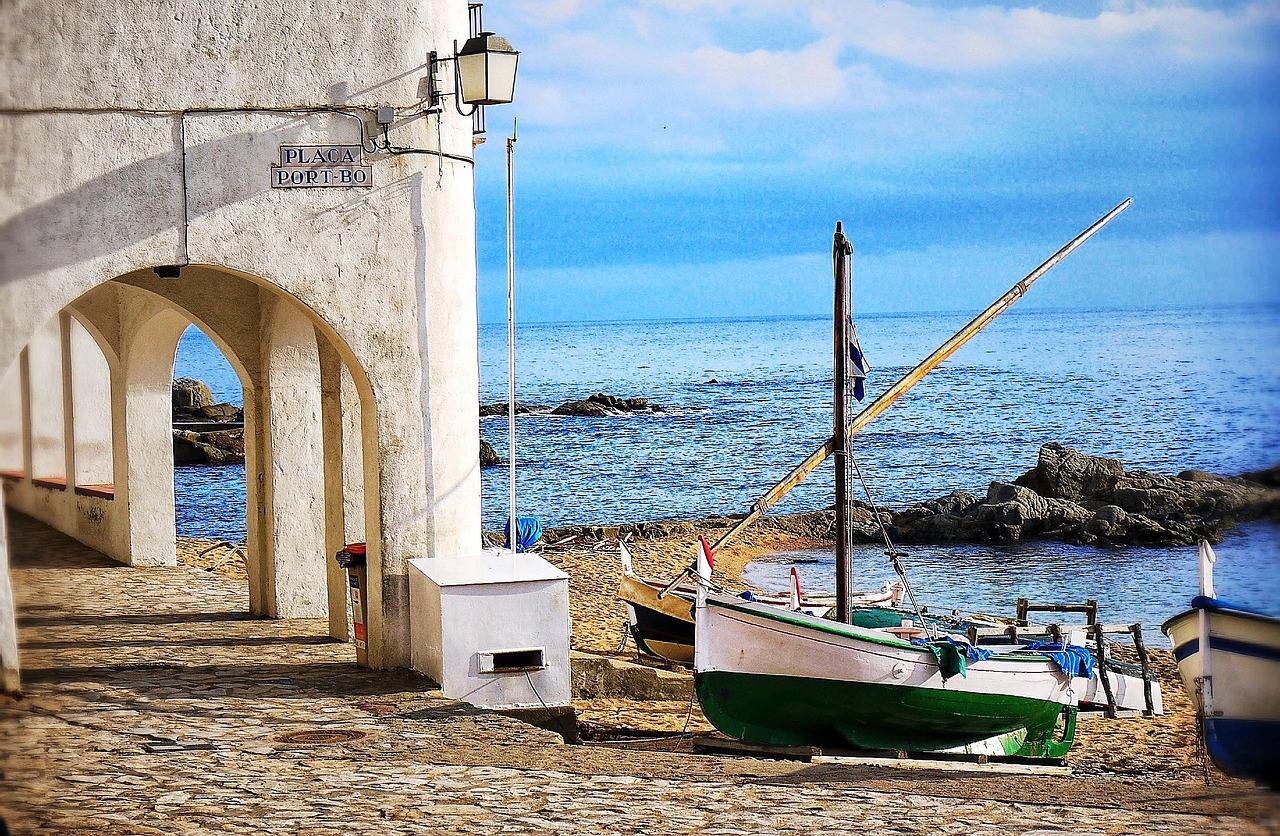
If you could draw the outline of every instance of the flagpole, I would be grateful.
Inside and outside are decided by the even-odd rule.
[[[846,264],[851,248],[843,232],[841,222],[837,221],[833,245],[834,296],[833,327],[833,419],[834,431],[832,439],[835,477],[835,522],[836,536],[835,549],[837,622],[850,623],[849,588],[850,576],[847,542],[847,491],[846,476],[847,456],[845,428],[845,391],[848,351],[846,328],[848,313],[846,305],[847,287]]]
[[[506,237],[507,259],[508,367],[508,408],[509,430],[508,436],[509,462],[509,515],[508,542],[513,558],[516,553],[518,543],[516,473],[516,382],[514,228],[513,194],[514,190],[514,147],[517,132],[515,119],[513,119],[513,132],[506,142]]]

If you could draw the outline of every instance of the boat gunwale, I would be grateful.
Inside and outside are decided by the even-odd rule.
[[[1228,607],[1208,605],[1193,606],[1163,622],[1160,628],[1164,635],[1169,636],[1172,625],[1180,620],[1203,612],[1267,624],[1275,625],[1280,624],[1280,617],[1270,616],[1260,613]]]
[[[930,648],[877,634],[869,629],[823,619],[801,619],[788,612],[766,607],[751,606],[749,602],[735,603],[710,594],[706,598],[708,604],[796,626],[812,629],[832,635],[860,640],[894,649],[915,651],[927,655],[933,664],[937,664],[936,656]],[[986,661],[994,660],[1021,663],[1045,663],[1056,664],[1049,658],[1035,651],[993,653]],[[970,662],[971,667],[982,662]]]

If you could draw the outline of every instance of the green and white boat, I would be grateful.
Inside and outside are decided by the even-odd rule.
[[[860,399],[867,367],[850,320],[852,248],[837,223],[833,251],[835,282],[834,346],[834,433],[828,441],[764,495],[742,519],[712,547],[703,542],[697,569],[694,664],[696,696],[707,719],[723,734],[752,743],[920,752],[967,751],[978,753],[1061,758],[1074,741],[1076,703],[1090,679],[1093,659],[1081,648],[1056,645],[1052,655],[1041,648],[1007,646],[985,650],[972,647],[967,640],[940,632],[917,602],[886,529],[880,524],[888,556],[900,577],[917,619],[888,626],[858,626],[850,602],[851,576],[848,483],[854,476],[866,486],[847,440],[1029,290],[1031,284],[1130,205],[1126,200],[1038,267],[846,424],[846,412]],[[816,468],[828,456],[835,457],[836,611],[833,619],[753,603],[711,591],[711,568],[715,553]]]
[[[697,697],[705,716],[718,730],[734,738],[755,743],[923,752],[952,750],[1002,736],[998,753],[1060,758],[1069,749],[1074,736],[1075,702],[1072,680],[1052,659],[1033,651],[1014,650],[967,664],[965,673],[946,676],[940,660],[931,648],[915,645],[883,629],[864,628],[748,602],[702,590],[696,608],[695,682]]]

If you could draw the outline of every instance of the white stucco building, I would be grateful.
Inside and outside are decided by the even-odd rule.
[[[272,617],[328,615],[333,636],[346,637],[344,578],[331,557],[346,541],[369,543],[369,664],[405,668],[411,660],[406,559],[476,553],[480,547],[476,271],[472,123],[447,100],[441,112],[425,112],[430,52],[448,55],[469,36],[466,0],[270,3],[248,0],[177,2],[149,0],[14,0],[0,5],[0,458],[8,506],[48,523],[124,564],[163,565],[175,562],[170,387],[177,340],[193,322],[224,351],[244,385],[251,612]],[[7,547],[0,547],[0,662],[6,687],[16,687],[18,666]],[[354,146],[356,158],[301,166],[286,148]],[[309,176],[330,179],[331,186],[281,188]],[[440,67],[445,89],[452,90],[453,65]]]

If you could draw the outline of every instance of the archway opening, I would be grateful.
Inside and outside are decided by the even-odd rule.
[[[244,405],[244,389],[231,363],[215,342],[194,323],[185,330],[178,344],[173,367],[173,400],[175,527],[179,559],[215,566],[231,574],[247,577],[247,528]]]

